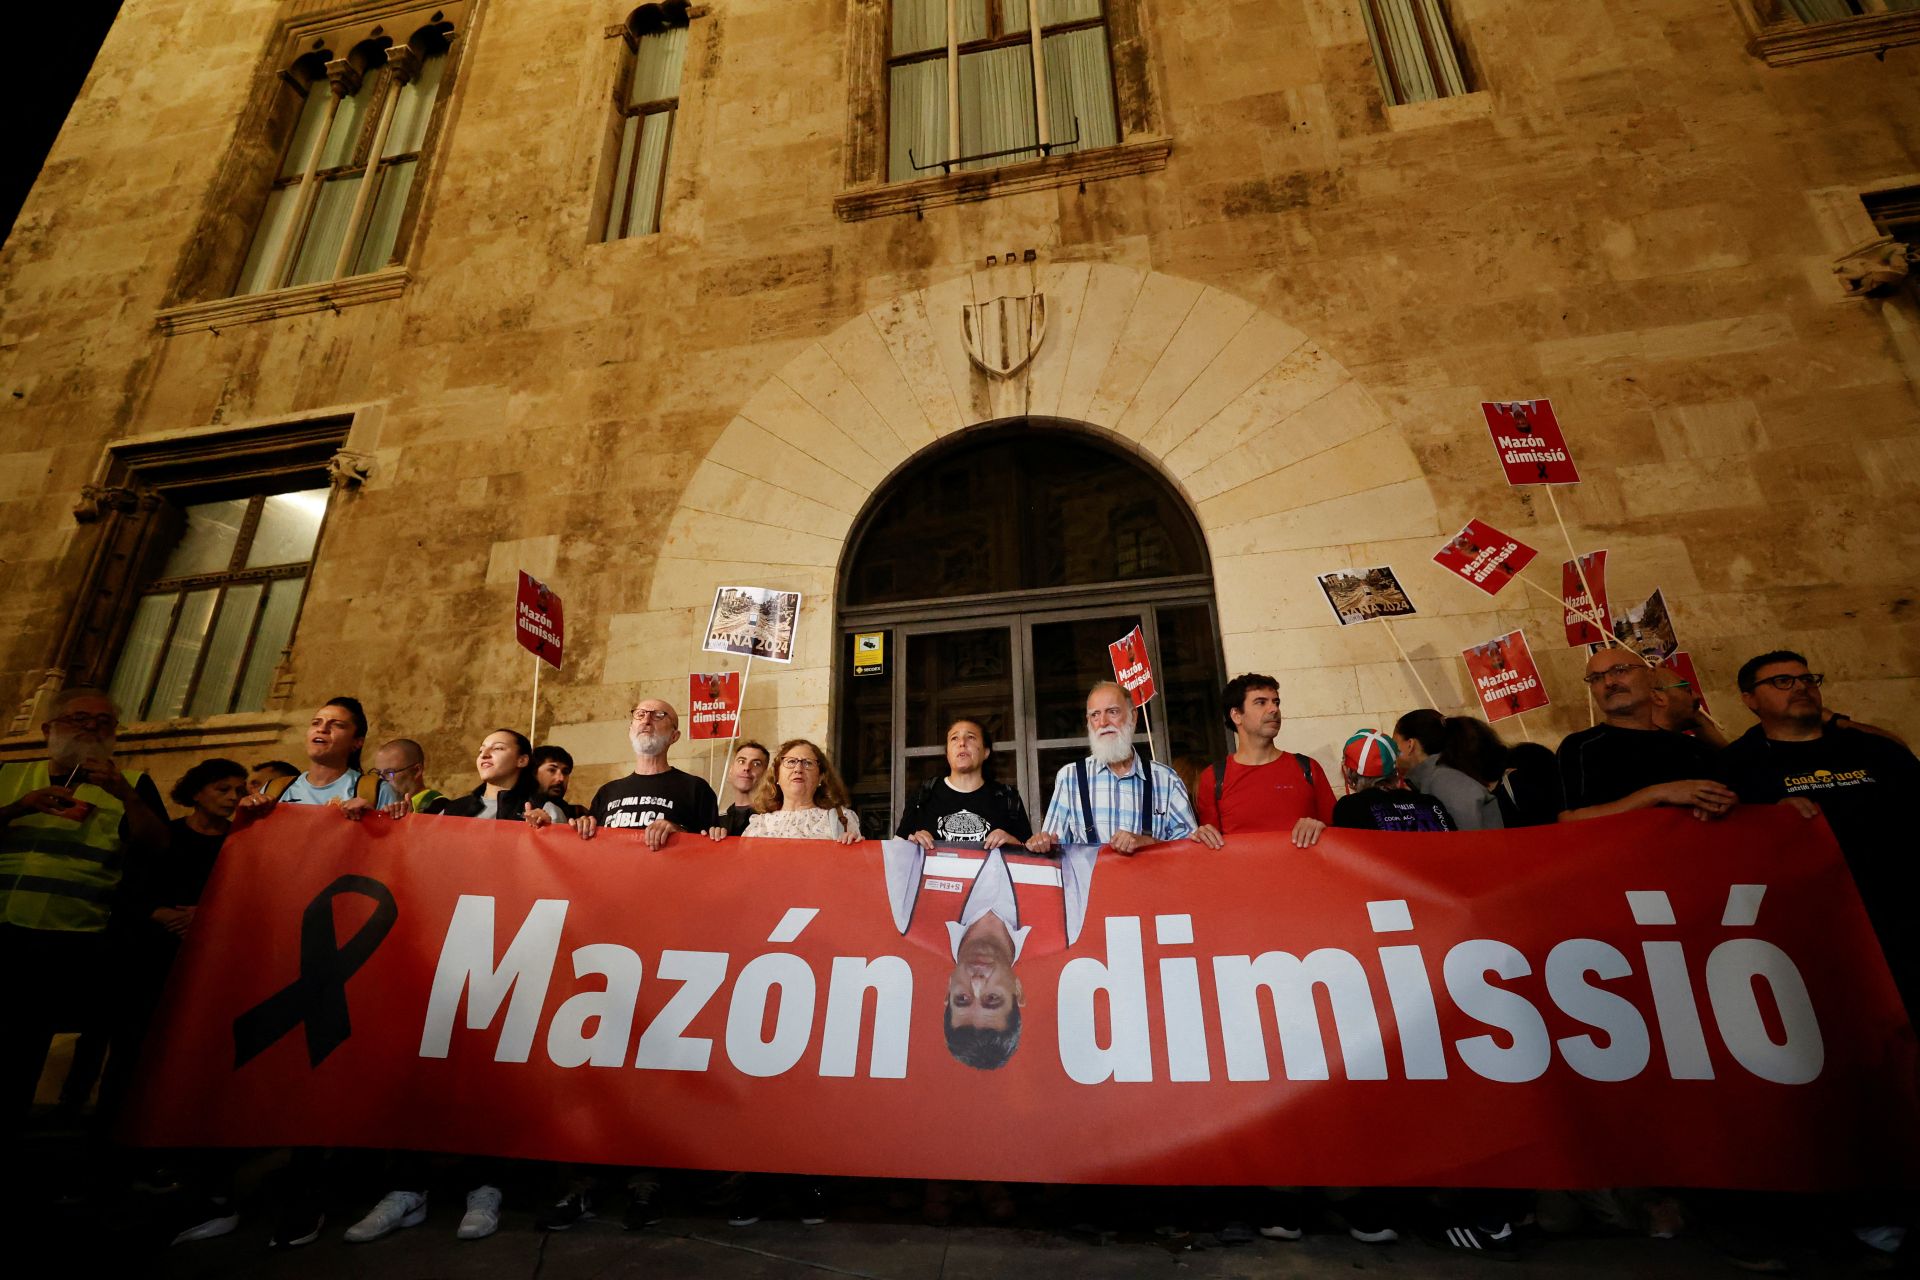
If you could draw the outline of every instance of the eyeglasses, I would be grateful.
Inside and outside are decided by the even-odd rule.
[[[797,768],[801,769],[816,770],[820,768],[819,763],[814,760],[796,757],[785,757],[780,764],[783,769],[792,769]]]
[[[73,712],[54,718],[53,723],[76,729],[98,732],[109,732],[118,729],[117,716],[103,713],[92,714]]]
[[[1818,673],[1803,673],[1778,675],[1755,680],[1756,687],[1763,684],[1783,692],[1788,692],[1800,686],[1817,688],[1824,683],[1825,675]]]
[[[649,722],[671,720],[673,713],[669,711],[662,711],[636,708],[632,713],[632,720]]]
[[[1590,686],[1596,685],[1609,678],[1616,677],[1622,677],[1638,670],[1646,669],[1644,665],[1619,664],[1596,672],[1588,673],[1582,677],[1584,683]]]
[[[372,770],[376,775],[383,780],[391,782],[395,778],[414,771],[423,766],[419,763],[397,768]]]

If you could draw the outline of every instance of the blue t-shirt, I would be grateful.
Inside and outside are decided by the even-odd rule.
[[[291,782],[279,798],[281,802],[324,805],[345,801],[353,797],[361,775],[360,771],[348,769],[332,782],[323,786],[312,783],[308,774],[303,773]]]

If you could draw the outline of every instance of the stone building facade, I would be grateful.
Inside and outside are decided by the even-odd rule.
[[[1184,587],[1206,621],[1191,682],[1252,668],[1280,677],[1292,744],[1330,761],[1345,734],[1427,702],[1471,706],[1460,649],[1518,626],[1530,635],[1553,702],[1527,729],[1547,743],[1589,719],[1555,605],[1517,585],[1490,599],[1431,564],[1441,541],[1478,516],[1543,549],[1528,576],[1551,587],[1566,544],[1540,489],[1505,485],[1477,409],[1482,399],[1552,398],[1583,475],[1558,496],[1573,542],[1610,549],[1610,595],[1621,606],[1660,588],[1728,729],[1750,723],[1731,686],[1743,656],[1788,644],[1830,675],[1829,704],[1919,736],[1920,318],[1906,266],[1920,205],[1920,14],[1876,0],[1843,17],[1784,0],[1236,0],[1047,0],[1063,16],[1097,14],[1111,82],[1110,141],[948,173],[900,171],[899,21],[885,0],[711,0],[699,5],[490,0],[435,6],[348,0],[150,1],[125,7],[0,260],[0,678],[8,758],[36,752],[45,700],[64,682],[114,678],[139,633],[141,594],[186,533],[184,507],[288,491],[314,494],[325,514],[283,638],[258,620],[242,671],[212,693],[136,715],[123,740],[165,782],[203,755],[295,758],[311,708],[339,691],[363,697],[382,737],[420,738],[439,786],[460,786],[484,731],[528,721],[530,659],[510,633],[516,575],[525,569],[565,598],[568,657],[541,681],[539,732],[575,752],[581,788],[622,771],[635,692],[686,703],[686,673],[740,665],[698,647],[716,587],[741,583],[804,593],[795,660],[753,669],[744,729],[765,740],[804,734],[860,752],[860,716],[886,721],[872,765],[904,773],[902,717],[939,674],[916,667],[913,623],[887,624],[898,673],[862,686],[847,663],[860,532],[899,487],[948,518],[924,464],[965,438],[1088,440],[1174,497],[1202,552]],[[983,628],[1014,614],[1012,671],[970,670],[1042,698],[1026,641],[1044,607],[1124,614],[1151,564],[1096,590],[929,611]],[[1394,628],[1336,626],[1314,574],[1390,562],[1420,609]],[[338,85],[370,86],[363,199],[309,124]],[[1452,61],[1424,96],[1374,24],[1418,9]],[[281,245],[261,225],[310,197],[307,216],[348,227],[345,248]],[[272,582],[235,559],[229,590],[271,613]],[[646,112],[672,107],[665,161],[648,171]],[[241,661],[215,622],[194,681]],[[635,69],[664,48],[677,60],[643,107]],[[1036,536],[1115,537],[1096,518]],[[994,0],[1002,31],[1026,5]]]

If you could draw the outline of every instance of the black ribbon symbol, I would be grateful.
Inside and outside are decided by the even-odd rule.
[[[382,943],[398,918],[395,899],[385,884],[366,876],[344,874],[319,893],[304,909],[301,922],[300,973],[295,981],[233,1020],[236,1070],[297,1027],[304,1025],[310,1065],[317,1068],[352,1033],[344,985]],[[373,901],[376,909],[344,945],[339,944],[334,931],[332,900],[344,894],[357,894]]]

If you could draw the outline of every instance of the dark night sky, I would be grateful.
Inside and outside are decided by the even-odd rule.
[[[0,77],[0,118],[10,123],[0,134],[0,242],[9,232],[120,7],[120,0],[64,0],[58,5],[39,7],[38,15],[27,19],[6,75]]]

